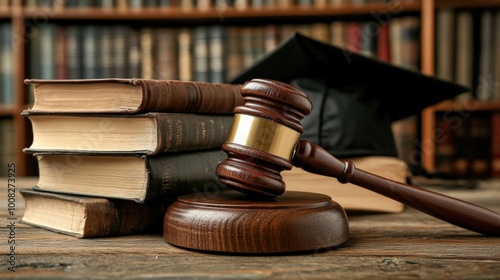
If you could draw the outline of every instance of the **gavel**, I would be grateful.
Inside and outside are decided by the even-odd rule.
[[[259,199],[272,199],[285,193],[286,186],[281,175],[282,170],[290,170],[294,165],[312,173],[337,178],[340,183],[351,183],[380,194],[434,217],[466,229],[490,236],[500,236],[500,215],[486,208],[464,201],[422,188],[384,178],[359,169],[350,161],[345,162],[338,159],[316,144],[299,139],[304,130],[299,121],[311,112],[312,104],[307,94],[285,83],[262,79],[254,79],[245,83],[242,88],[244,104],[235,108],[233,124],[227,140],[222,148],[228,155],[227,159],[217,166],[216,172],[221,182],[233,189]]]

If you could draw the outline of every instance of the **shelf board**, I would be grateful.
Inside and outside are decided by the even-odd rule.
[[[475,1],[467,0],[437,0],[436,3],[436,8],[461,8],[465,9],[470,8],[487,8],[500,7],[500,0],[473,0]]]
[[[380,13],[390,13],[395,14],[405,12],[416,12],[420,11],[420,2],[416,1],[402,2],[398,1],[394,3],[384,3],[386,4],[375,3],[359,5],[347,4],[335,6],[319,7],[301,7],[265,8],[260,9],[256,8],[239,9],[233,8],[210,8],[205,10],[195,9],[184,9],[176,7],[168,8],[146,8],[138,10],[128,9],[79,8],[53,9],[35,9],[25,8],[23,12],[24,18],[29,19],[62,20],[138,20],[146,21],[151,20],[171,21],[214,20],[221,22],[225,20],[257,19],[264,18],[288,18],[325,16],[370,15]]]
[[[446,100],[428,108],[429,110],[438,111],[496,111],[500,111],[500,101],[492,101],[470,100],[463,101],[455,100]]]

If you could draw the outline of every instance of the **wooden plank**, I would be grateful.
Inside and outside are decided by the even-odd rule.
[[[8,272],[8,264],[5,260],[8,247],[5,240],[0,246],[3,258],[0,264],[0,278],[13,277],[29,279],[33,277],[54,279],[90,277],[98,279],[121,278],[228,278],[232,279],[247,278],[340,278],[345,279],[368,278],[382,279],[393,278],[425,278],[496,279],[500,273],[500,238],[483,236],[454,226],[408,208],[403,213],[385,214],[349,213],[350,229],[350,240],[343,246],[299,254],[271,256],[249,256],[221,255],[185,250],[167,244],[159,234],[90,239],[79,239],[18,223],[16,230],[16,272]],[[435,190],[499,211],[500,185],[499,180],[481,184],[477,190],[435,188]],[[0,235],[8,236],[7,227],[0,227]],[[5,212],[2,208],[2,220],[5,224]],[[18,214],[22,214],[22,209],[18,209]],[[21,202],[17,205],[22,208]]]
[[[295,6],[264,9],[254,8],[241,9],[218,7],[210,8],[205,10],[195,9],[185,9],[178,7],[171,7],[167,9],[149,8],[144,8],[139,11],[132,9],[122,9],[80,8],[50,9],[51,8],[25,8],[23,11],[25,19],[43,17],[52,20],[124,20],[139,20],[148,21],[155,20],[180,22],[181,21],[204,20],[202,21],[212,20],[220,22],[221,18],[226,19],[243,20],[265,18],[269,19],[310,17],[313,18],[319,16],[347,16],[366,15],[371,16],[377,13],[420,12],[420,3],[416,1],[406,1],[408,2],[380,3],[371,3],[360,5],[347,4],[322,7],[316,7],[304,8]]]

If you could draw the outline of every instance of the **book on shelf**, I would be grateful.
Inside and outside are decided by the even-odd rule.
[[[195,82],[174,80],[132,79],[104,78],[102,79],[78,79],[54,80],[26,79],[25,83],[31,85],[34,89],[34,105],[26,112],[71,113],[121,113],[158,112],[181,112],[229,114],[233,112],[234,107],[244,104],[240,92],[241,86],[232,84]]]
[[[494,85],[500,76],[500,56],[497,51],[500,46],[500,40],[498,35],[500,31],[500,12],[488,9],[474,11],[468,10],[447,8],[438,10],[436,14],[436,66],[435,71],[437,76],[469,87],[474,89],[456,97],[456,99],[463,100],[475,99],[486,100],[500,100],[499,87]]]
[[[207,82],[210,80],[209,57],[210,53],[209,36],[208,26],[198,26],[193,28],[192,35],[192,39],[194,70],[194,78],[196,81]]]
[[[22,223],[42,228],[56,232],[81,238],[104,237],[119,236],[143,233],[161,233],[164,210],[164,206],[160,203],[141,204],[130,201],[92,197],[78,196],[56,193],[50,193],[28,189],[21,189],[20,191],[25,203],[25,210],[22,219]]]
[[[226,70],[225,65],[227,48],[225,42],[227,41],[226,36],[227,29],[223,26],[219,25],[215,25],[208,28],[208,39],[209,49],[210,53],[208,54],[209,60],[209,64],[208,68],[210,75],[209,82],[223,83],[226,79]]]
[[[348,212],[367,212],[396,213],[404,210],[404,205],[401,203],[371,191],[350,183],[346,184],[339,183],[337,179],[330,177],[317,175],[295,167],[291,170],[282,172],[287,191],[303,191],[320,193],[328,195]],[[404,161],[396,157],[376,156],[368,156],[364,157],[350,158],[342,159],[353,162],[357,168],[395,181],[405,183],[408,175],[408,167]]]
[[[454,81],[454,66],[455,57],[454,53],[455,49],[455,45],[459,40],[455,41],[456,37],[461,32],[459,29],[455,29],[460,23],[459,21],[455,22],[455,11],[452,9],[439,9],[436,13],[436,71],[436,76],[449,81]],[[456,49],[458,50],[458,45]]]
[[[191,30],[188,28],[181,28],[178,30],[177,43],[177,51],[176,55],[178,58],[178,76],[179,80],[184,80],[188,81],[193,80],[193,70],[194,66],[193,57],[191,53],[191,47],[193,43],[193,38]]]
[[[492,133],[491,144],[492,142],[491,150],[492,160],[491,165],[492,173],[492,177],[496,178],[500,178],[500,112],[497,111],[492,113],[492,121],[491,119],[492,124],[491,135]]]
[[[500,12],[498,9],[494,15],[493,29],[494,29],[492,53],[493,53],[493,67],[492,65],[493,70],[492,79],[494,83],[493,88],[492,99],[500,102]]]
[[[141,70],[141,77],[145,79],[153,79],[154,66],[153,57],[153,47],[154,49],[153,40],[153,29],[149,27],[145,27],[140,30],[140,42],[141,46],[140,50]]]
[[[454,62],[455,60],[455,82],[470,87],[473,85],[473,67],[474,51],[474,39],[473,18],[470,12],[466,11],[462,11],[457,13],[456,17],[457,21],[456,28],[457,31],[456,36],[456,50],[451,49],[448,51],[456,53],[455,54]],[[470,99],[471,95],[471,91],[458,96],[457,99]]]
[[[494,15],[492,10],[483,10],[480,16],[480,40],[479,38],[480,44],[478,48],[479,55],[478,56],[478,72],[476,93],[475,97],[480,100],[492,100],[494,93],[494,86],[493,73],[494,51],[493,47],[494,37]]]
[[[0,68],[0,104],[13,104],[15,100],[14,91],[14,63],[12,46],[13,44],[13,39],[11,35],[12,31],[11,23],[8,22],[4,23],[0,23],[0,59],[1,63]]]
[[[493,176],[494,148],[494,117],[495,113],[477,111],[479,112],[468,112],[466,116],[463,112],[442,112],[436,114],[436,127],[435,131],[436,151],[435,156],[436,170],[442,172],[465,178],[470,177],[487,178]]]
[[[36,64],[39,64],[40,69],[37,70],[40,76],[38,77],[45,79],[54,79],[57,72],[56,67],[56,49],[57,33],[58,25],[53,23],[49,23],[44,25],[39,28],[39,39],[40,48],[38,52],[39,57],[38,58],[40,61]]]
[[[126,40],[127,44],[126,55],[127,53],[126,60],[126,65],[127,73],[126,71],[128,77],[140,77],[142,68],[141,63],[141,41],[140,30],[132,28],[126,28]]]
[[[227,138],[233,119],[232,115],[216,115],[169,113],[157,113],[108,115],[88,114],[39,114],[24,110],[23,115],[29,118],[32,125],[33,139],[31,145],[23,150],[27,153],[42,152],[114,153],[126,153],[130,154],[141,153],[149,155],[184,151],[220,148]]]
[[[402,33],[406,28],[412,35],[418,35],[414,27],[407,23],[415,22],[411,16],[382,21],[341,21],[288,24],[260,24],[249,26],[201,25],[194,27],[160,27],[148,25],[139,27],[131,25],[112,24],[105,26],[90,24],[78,24],[64,25],[53,23],[34,27],[29,30],[30,39],[27,53],[30,64],[27,70],[31,78],[59,79],[98,78],[116,78],[135,77],[159,79],[176,79],[186,81],[218,82],[230,79],[285,39],[294,31],[299,31],[324,42],[328,42],[372,55],[377,53],[382,61],[403,64],[400,54],[406,53],[404,49],[411,50],[411,61],[418,59],[417,54],[418,41],[412,40],[408,41]],[[389,30],[397,31],[389,35]],[[393,52],[392,58],[388,53]],[[234,40],[240,41],[236,45]],[[407,41],[408,45],[400,40]]]
[[[377,53],[376,55],[379,60],[388,63],[390,63],[391,59],[391,50],[390,46],[391,42],[389,25],[387,24],[381,24],[379,28],[379,32],[378,34],[376,51]]]
[[[470,151],[469,157],[470,161],[469,173],[473,176],[483,178],[491,177],[491,142],[492,138],[491,131],[491,112],[476,112],[468,119],[469,123]]]
[[[155,59],[158,79],[163,80],[172,80],[177,79],[178,75],[177,54],[177,30],[174,28],[159,28],[155,30],[155,37],[157,41],[157,44],[155,48]]]
[[[226,187],[218,179],[215,173],[216,166],[226,158],[226,153],[220,149],[208,150],[157,155],[153,156],[139,155],[127,155],[67,154],[41,153],[35,155],[39,168],[39,176],[35,189],[44,191],[130,200],[140,203],[157,200],[166,200],[174,198],[179,195],[189,193],[215,193]]]
[[[441,116],[436,117],[435,122],[435,160],[440,172],[445,172],[451,174],[455,172],[455,158],[457,154],[457,149],[456,145],[460,139],[455,139],[461,134],[465,131],[456,131],[465,129],[459,125],[454,118],[456,117],[448,115],[447,117]]]

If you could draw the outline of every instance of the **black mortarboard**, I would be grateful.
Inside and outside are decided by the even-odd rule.
[[[462,86],[390,64],[312,39],[298,33],[294,33],[275,48],[263,56],[251,66],[243,71],[229,82],[240,84],[255,78],[273,79],[291,84],[308,94],[313,104],[313,112],[302,120],[305,131],[302,138],[318,144],[337,157],[350,157],[374,155],[398,157],[391,128],[392,122],[420,112],[426,107],[469,90]]]

